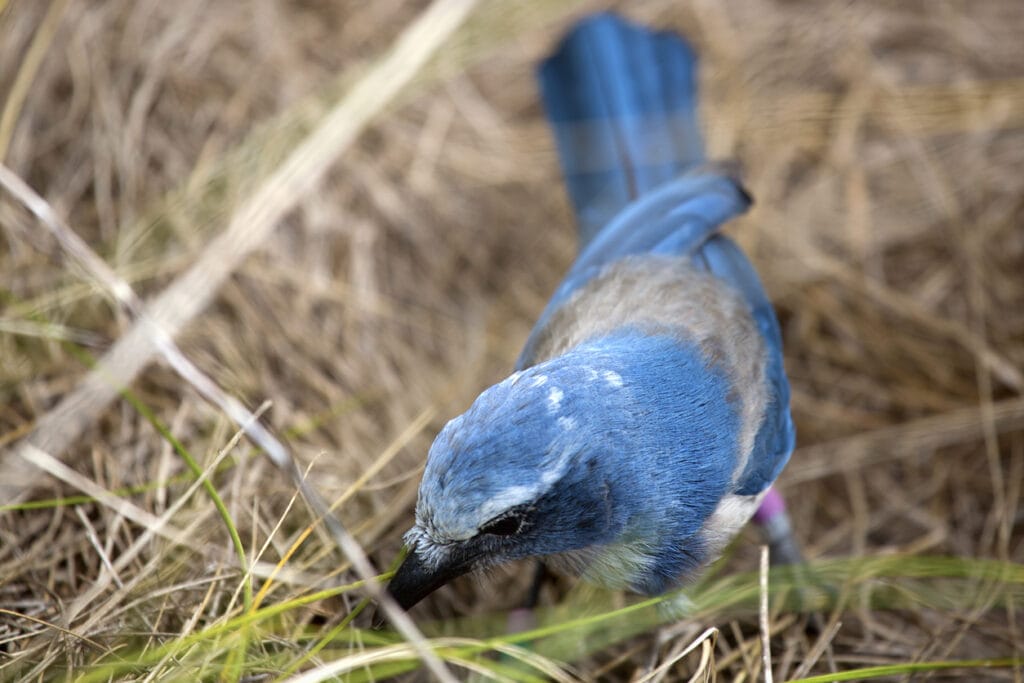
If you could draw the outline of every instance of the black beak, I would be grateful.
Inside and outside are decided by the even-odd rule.
[[[421,556],[414,549],[407,556],[388,585],[387,591],[403,610],[407,610],[436,590],[453,579],[465,574],[472,569],[472,558],[453,556],[444,560],[436,567],[426,564]],[[378,628],[384,623],[379,609],[373,623],[374,628]]]

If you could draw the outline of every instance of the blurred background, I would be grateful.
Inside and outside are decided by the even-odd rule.
[[[395,558],[409,524],[425,452],[440,427],[510,368],[535,318],[575,254],[575,231],[537,94],[533,68],[577,17],[613,6],[636,20],[685,33],[701,54],[702,119],[712,156],[738,160],[756,205],[728,228],[756,264],[781,317],[799,446],[781,482],[808,557],[819,560],[943,557],[966,558],[971,580],[886,610],[841,584],[839,603],[824,608],[824,635],[781,612],[773,641],[779,678],[877,664],[1023,655],[1024,424],[1024,6],[1017,0],[862,2],[803,0],[639,0],[632,3],[455,1],[429,59],[389,81],[376,70],[429,4],[406,1],[259,0],[247,3],[143,0],[0,0],[0,161],[38,192],[83,240],[148,302],[180,283],[195,264],[210,264],[181,301],[202,302],[180,319],[179,345],[205,373],[252,409],[271,401],[264,417],[382,570]],[[175,448],[180,444],[211,476],[271,604],[349,581],[355,577],[324,532],[298,544],[311,516],[286,478],[246,440],[229,445],[235,426],[160,360],[128,379],[131,396],[94,403],[95,411],[53,412],[134,323],[8,191],[0,191],[0,468],[10,499],[0,501],[0,679],[73,673],[118,651],[154,648],[238,615],[242,574],[225,524]],[[456,582],[413,612],[419,623],[500,613],[521,603],[530,577],[522,566]],[[671,657],[666,631],[653,629],[568,659],[579,679],[640,677]],[[195,544],[186,550],[64,476],[61,481],[22,461],[13,446],[40,426],[70,471],[187,533]],[[756,613],[722,611],[689,626],[722,628],[712,655],[726,681],[758,675]],[[291,642],[336,625],[356,601],[345,594],[289,609],[274,637]],[[288,161],[344,104],[351,135],[321,165]],[[248,226],[238,219],[280,168],[293,179]],[[724,571],[756,568],[755,535],[747,534]],[[229,259],[217,252],[229,227],[259,237]],[[1020,666],[933,677],[1021,681]],[[670,681],[697,671],[699,657],[682,657],[663,673]],[[558,604],[574,584],[563,580],[544,590],[543,603]],[[350,637],[346,649],[375,645]]]

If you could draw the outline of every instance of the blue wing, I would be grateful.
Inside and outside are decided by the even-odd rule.
[[[746,211],[752,201],[737,181],[725,173],[700,168],[704,155],[696,114],[696,56],[679,35],[653,32],[607,12],[584,19],[568,34],[556,53],[542,64],[539,73],[544,107],[555,138],[566,184],[579,226],[581,253],[541,315],[517,363],[518,369],[532,364],[535,344],[552,314],[606,265],[627,255],[650,254],[683,256],[737,289],[746,299],[767,346],[771,403],[737,493],[756,494],[768,486],[781,471],[793,449],[795,434],[789,411],[789,386],[783,368],[780,330],[773,309],[751,264],[733,242],[717,232],[723,223]]]
[[[789,459],[795,444],[795,431],[789,408],[790,390],[783,363],[781,331],[773,308],[753,267],[737,245],[725,235],[713,235],[693,256],[694,263],[728,283],[741,293],[750,306],[755,321],[765,343],[768,356],[767,371],[770,403],[766,410],[765,418],[756,437],[753,449],[736,492],[741,495],[753,495],[767,488],[777,477]]]

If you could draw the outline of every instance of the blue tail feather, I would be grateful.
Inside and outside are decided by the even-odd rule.
[[[581,247],[586,246],[623,207],[641,195],[674,178],[705,159],[696,114],[696,57],[690,48],[677,34],[652,32],[606,12],[585,19],[567,35],[557,52],[542,64],[539,73],[544,107],[555,136],[568,190],[579,224]]]

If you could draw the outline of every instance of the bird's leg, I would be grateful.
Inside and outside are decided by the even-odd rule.
[[[531,583],[523,608],[531,610],[535,609],[539,602],[540,594],[544,584],[550,576],[546,566],[542,560],[537,560],[535,564],[534,573]]]
[[[769,551],[772,564],[798,565],[803,563],[804,559],[798,543],[795,537],[784,500],[775,488],[770,487],[754,516],[754,520],[759,526],[765,541],[769,547]]]
[[[793,530],[784,500],[773,486],[768,491],[754,516],[754,520],[761,530],[764,539],[769,548],[770,561],[774,565],[785,565],[793,567],[796,597],[801,607],[805,608],[810,600],[811,583],[833,597],[835,592],[814,580],[813,576],[807,569],[803,555]],[[807,630],[813,633],[822,633],[825,621],[821,614],[813,612],[808,615]]]

